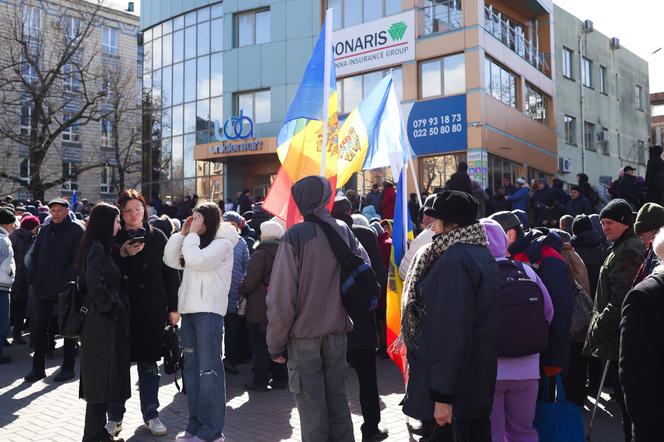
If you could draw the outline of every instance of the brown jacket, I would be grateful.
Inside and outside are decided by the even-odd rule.
[[[590,281],[587,269],[582,259],[574,249],[570,243],[564,243],[563,246],[562,255],[568,264],[572,276],[584,289],[588,295],[592,297]]]
[[[239,294],[247,298],[246,317],[248,324],[267,324],[267,313],[266,296],[275,257],[279,244],[279,240],[269,240],[265,241],[261,241],[251,256],[246,273],[242,282],[239,287]]]
[[[322,229],[315,222],[305,222],[291,226],[281,240],[273,266],[267,297],[267,343],[270,354],[279,355],[283,353],[290,338],[310,338],[345,333],[352,329],[352,323],[341,302],[340,287],[341,268]],[[331,197],[330,183],[323,177],[311,176],[298,181],[292,188],[293,198],[302,216],[314,215],[333,226],[354,252],[359,246],[349,227],[344,222],[333,219],[325,208]]]

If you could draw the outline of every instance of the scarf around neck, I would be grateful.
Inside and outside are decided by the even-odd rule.
[[[471,225],[455,229],[447,233],[436,235],[431,243],[425,246],[417,255],[407,274],[403,292],[400,341],[405,344],[408,350],[415,348],[415,344],[417,329],[425,314],[422,293],[415,290],[416,286],[426,275],[436,260],[447,250],[455,244],[467,244],[485,246],[489,245],[485,229],[479,222]]]

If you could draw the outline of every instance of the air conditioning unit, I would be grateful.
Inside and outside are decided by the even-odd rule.
[[[620,41],[618,38],[614,37],[610,39],[610,45],[611,49],[618,49],[622,46],[620,46]]]
[[[583,24],[583,31],[588,32],[593,32],[594,28],[593,22],[590,20],[585,20]]]
[[[571,172],[572,162],[572,160],[568,158],[558,158],[559,162],[559,172],[567,173]]]
[[[607,130],[603,130],[599,132],[598,133],[598,141],[602,143],[606,143],[610,142],[611,138],[611,135],[609,131]]]

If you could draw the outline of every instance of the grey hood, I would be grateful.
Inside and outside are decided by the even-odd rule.
[[[291,193],[298,209],[303,217],[312,214],[322,218],[329,214],[326,205],[330,201],[332,193],[330,183],[325,177],[319,176],[307,176],[298,181],[292,186]]]

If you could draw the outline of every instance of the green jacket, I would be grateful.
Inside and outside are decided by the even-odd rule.
[[[586,355],[606,360],[617,361],[619,353],[620,327],[621,310],[623,301],[630,289],[635,276],[643,260],[644,246],[641,240],[635,234],[630,227],[625,233],[612,247],[600,270],[592,316],[583,352]]]

